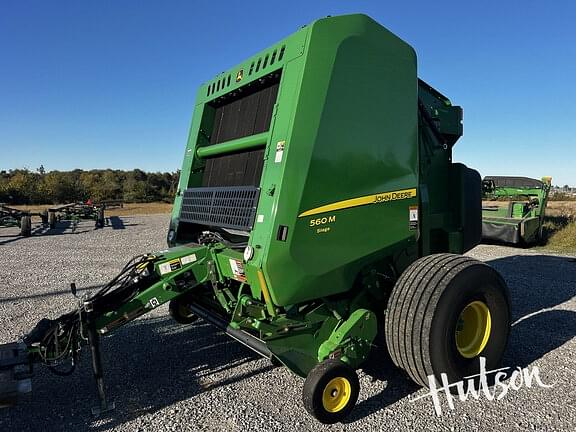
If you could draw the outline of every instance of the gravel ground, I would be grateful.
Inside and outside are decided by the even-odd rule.
[[[156,309],[103,340],[104,364],[109,397],[115,401],[117,409],[100,419],[91,418],[90,410],[96,401],[88,354],[84,355],[77,371],[69,377],[56,377],[43,368],[38,368],[33,381],[33,393],[15,408],[0,410],[0,431],[56,430],[77,431],[159,431],[336,430],[356,431],[377,430],[575,430],[576,419],[576,259],[532,251],[482,244],[469,254],[487,262],[500,271],[509,285],[512,297],[514,325],[504,363],[511,367],[539,367],[541,380],[553,388],[522,387],[499,400],[481,400],[456,401],[452,411],[443,402],[443,414],[437,417],[430,398],[414,399],[426,393],[393,367],[382,352],[376,354],[360,374],[361,392],[357,406],[347,423],[324,427],[306,414],[301,404],[302,381],[283,368],[276,368],[206,324],[178,326],[168,318],[166,306]],[[8,228],[0,230],[0,259],[4,263],[0,276],[0,343],[10,342],[28,331],[42,317],[57,317],[75,304],[67,286],[74,280],[81,291],[108,280],[134,255],[164,248],[168,217],[164,215],[113,218],[111,226],[95,231],[91,222],[82,222],[74,234],[65,224],[41,236],[39,227],[31,238],[16,237],[17,229]]]

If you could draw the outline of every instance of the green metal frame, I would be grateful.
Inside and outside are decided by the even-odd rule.
[[[53,215],[50,219],[57,221],[70,221],[72,224],[72,229],[74,232],[80,220],[94,220],[99,228],[99,222],[104,225],[104,220],[100,220],[106,207],[105,203],[99,204],[90,204],[82,202],[77,202],[60,205],[48,209],[48,213]]]
[[[9,207],[2,203],[0,203],[0,227],[22,227],[22,219],[25,217],[31,218],[33,216],[37,216],[41,217],[43,223],[47,222],[45,214],[38,212],[33,212],[22,210],[17,209]]]

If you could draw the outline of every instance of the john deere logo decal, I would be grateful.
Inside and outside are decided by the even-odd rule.
[[[236,78],[236,82],[238,82],[242,80],[243,76],[243,69],[240,69],[237,73]]]

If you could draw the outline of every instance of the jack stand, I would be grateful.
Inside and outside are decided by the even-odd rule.
[[[85,303],[86,310],[88,338],[92,360],[92,364],[93,372],[96,383],[100,405],[92,408],[92,414],[95,416],[99,416],[107,412],[114,410],[115,406],[114,402],[108,403],[106,398],[100,349],[100,341],[99,336],[96,330],[95,324],[92,319],[92,306]]]

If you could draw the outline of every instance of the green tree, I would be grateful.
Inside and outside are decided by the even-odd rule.
[[[78,177],[68,172],[51,171],[44,176],[44,191],[48,200],[53,203],[68,203],[78,201],[82,201],[86,199],[87,192]]]

